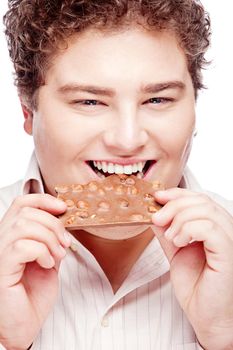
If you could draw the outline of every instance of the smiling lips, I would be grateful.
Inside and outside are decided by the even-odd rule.
[[[105,177],[109,175],[110,174],[124,174],[129,175],[134,174],[138,177],[140,178],[144,177],[146,173],[149,169],[155,162],[156,161],[147,160],[149,161],[142,161],[129,164],[122,164],[105,161],[89,161],[88,163],[94,172],[101,177]]]

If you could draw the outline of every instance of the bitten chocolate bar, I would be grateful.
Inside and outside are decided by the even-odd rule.
[[[55,189],[58,198],[64,201],[67,205],[67,211],[59,217],[67,229],[72,230],[87,227],[113,225],[125,225],[152,224],[151,218],[153,213],[157,212],[162,206],[155,201],[153,194],[156,190],[163,189],[162,185],[158,182],[151,183],[144,180],[140,179],[133,175],[119,175],[113,174],[100,181],[92,181],[84,185],[78,184],[58,186]]]

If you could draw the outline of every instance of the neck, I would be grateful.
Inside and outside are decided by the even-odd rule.
[[[141,254],[152,239],[153,239],[154,235],[150,228],[145,231],[139,235],[135,237],[123,240],[111,240],[95,236],[87,232],[83,231],[79,231],[73,232],[73,235],[93,254],[105,273],[111,285],[114,292],[118,290],[129,273],[131,269]]]

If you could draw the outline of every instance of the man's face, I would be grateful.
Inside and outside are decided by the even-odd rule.
[[[175,37],[167,33],[151,33],[137,27],[114,34],[108,34],[90,30],[71,39],[68,48],[56,56],[46,76],[46,83],[38,90],[38,107],[31,118],[26,119],[25,129],[34,136],[36,153],[47,192],[54,194],[54,186],[59,184],[84,183],[101,178],[113,172],[130,174],[132,173],[148,180],[159,180],[167,187],[178,186],[189,153],[195,121],[195,103],[194,92],[184,53],[179,47]]]

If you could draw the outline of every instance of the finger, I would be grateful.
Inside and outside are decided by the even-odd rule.
[[[24,207],[31,207],[41,209],[46,211],[54,215],[57,215],[64,212],[67,208],[67,206],[65,202],[52,196],[53,195],[45,194],[27,194],[29,195],[25,195],[17,197],[13,202],[3,219],[8,217],[12,215],[12,212],[16,213],[21,209]]]
[[[178,199],[169,201],[158,211],[154,214],[153,213],[152,219],[153,223],[158,226],[165,226],[170,224],[173,219],[177,214],[178,213],[185,209],[189,207],[192,207],[196,205],[199,205],[206,202],[207,201],[203,198],[192,194],[190,196],[190,194],[184,197],[179,197]]]
[[[173,242],[175,246],[179,247],[183,247],[193,242],[194,238],[197,234],[198,231],[200,235],[200,237],[203,237],[203,232],[208,232],[210,229],[210,222],[207,220],[196,220],[194,221],[185,222],[180,229],[179,233],[173,238]]]
[[[66,255],[66,250],[63,248],[55,234],[47,228],[39,223],[22,218],[16,221],[14,227],[14,232],[10,235],[5,236],[5,249],[11,245],[15,244],[18,240],[27,239],[42,243],[47,246],[49,250],[51,255],[61,259]]]
[[[233,243],[225,232],[217,224],[213,223],[208,220],[195,220],[190,222],[186,222],[182,227],[179,233],[173,240],[174,245],[177,247],[184,247],[193,242],[193,241],[204,242],[204,248],[206,253],[207,259],[211,256],[216,258],[216,254],[221,254],[221,257],[225,259],[229,264],[229,256],[233,261],[232,253],[233,247]]]
[[[35,261],[43,268],[48,269],[52,268],[55,264],[55,260],[51,255],[49,250],[45,244],[31,240],[26,239],[22,239],[15,242],[8,251],[8,253],[4,260],[5,260],[5,264],[1,263],[0,272],[1,275],[6,275],[9,273],[12,275],[18,272],[21,273],[23,268],[24,264]]]
[[[154,196],[157,201],[162,204],[164,204],[171,200],[177,199],[181,197],[187,197],[194,196],[199,194],[198,192],[190,191],[191,190],[175,187],[177,188],[172,188],[165,190],[161,190],[155,191]]]
[[[31,207],[24,207],[20,210],[19,215],[26,220],[37,222],[37,223],[42,225],[55,234],[62,245],[66,247],[69,247],[71,243],[71,239],[70,238],[67,234],[63,224],[62,223],[59,219],[47,212],[40,209],[36,209]]]
[[[233,226],[229,218],[227,213],[220,210],[216,210],[216,207],[211,204],[213,203],[206,203],[202,204],[197,204],[182,210],[182,211],[177,213],[173,219],[172,218],[168,219],[173,221],[170,226],[165,233],[166,238],[172,240],[180,231],[185,222],[197,220],[207,220],[213,223],[217,224],[222,227],[225,232],[232,232]]]

